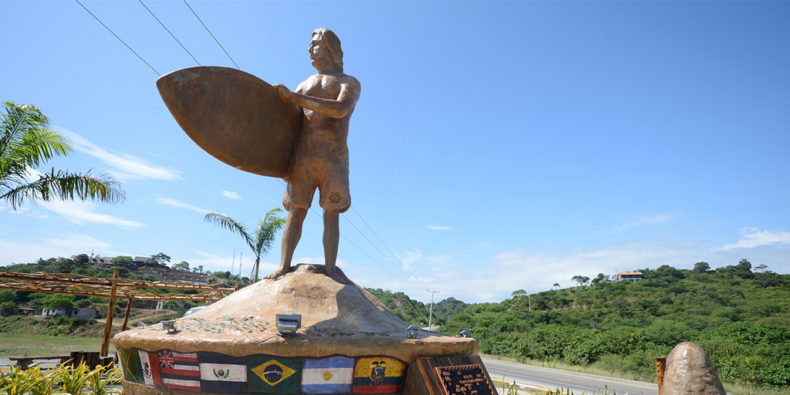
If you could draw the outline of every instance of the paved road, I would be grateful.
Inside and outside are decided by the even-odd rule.
[[[649,395],[658,395],[657,384],[649,383],[595,375],[534,366],[492,359],[483,358],[485,366],[492,378],[500,379],[504,376],[506,380],[511,382],[515,380],[517,384],[535,388],[549,389],[568,388],[578,395],[584,392],[588,394],[597,393],[602,394],[605,388],[609,389],[610,393],[614,392],[618,395],[634,395],[638,394]]]

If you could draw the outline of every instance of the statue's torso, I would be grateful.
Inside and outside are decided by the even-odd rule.
[[[347,165],[348,157],[347,139],[349,122],[351,114],[339,119],[320,114],[314,111],[304,108],[303,128],[295,154],[297,161],[308,158],[320,160],[327,160],[333,162],[341,162]],[[310,77],[298,86],[296,92],[313,97],[331,100],[336,100],[341,92],[342,84],[350,82],[354,78],[341,73],[337,75],[317,74]]]

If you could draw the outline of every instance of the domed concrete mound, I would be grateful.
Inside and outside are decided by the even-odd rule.
[[[721,382],[718,377],[716,372],[707,355],[703,349],[694,343],[690,342],[685,342],[677,345],[669,354],[666,361],[666,368],[663,383],[663,393],[667,395],[693,394],[704,395],[725,395],[726,393]]]
[[[322,265],[300,264],[278,280],[263,280],[238,291],[194,314],[175,321],[176,333],[168,333],[161,324],[130,330],[117,334],[113,339],[120,356],[124,374],[124,386],[129,394],[178,393],[185,391],[211,393],[274,393],[281,394],[326,393],[400,393],[407,365],[420,357],[476,355],[479,347],[474,339],[444,336],[422,331],[413,339],[407,339],[407,324],[399,319],[372,295],[346,278],[338,268],[340,283],[324,274]],[[277,331],[276,318],[277,314],[301,314],[301,328],[293,336],[280,336]]]

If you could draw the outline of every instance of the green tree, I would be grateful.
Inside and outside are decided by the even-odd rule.
[[[8,289],[4,289],[0,290],[0,302],[14,302],[16,299],[16,292],[12,290]]]
[[[527,292],[523,289],[519,289],[514,291],[510,294],[515,298],[515,297],[526,296],[527,294]]]
[[[151,256],[148,260],[149,263],[155,263],[161,265],[165,265],[170,262],[171,258],[171,257],[162,252],[161,252]]]
[[[6,316],[13,315],[16,311],[16,306],[14,302],[10,301],[0,302],[0,315]]]
[[[204,218],[207,222],[211,222],[223,228],[240,235],[245,242],[250,248],[255,256],[254,282],[258,281],[260,257],[270,249],[278,231],[285,225],[286,219],[278,215],[282,210],[278,208],[274,208],[265,214],[264,218],[260,222],[252,235],[242,224],[232,218],[217,212],[207,213]]]
[[[596,278],[592,279],[591,284],[591,285],[595,285],[601,283],[609,282],[611,281],[608,275],[602,274],[604,273],[599,273]]]
[[[90,259],[88,255],[86,254],[80,254],[76,256],[75,263],[79,264],[80,266],[84,266],[88,264]]]
[[[709,271],[710,271],[710,267],[708,263],[703,261],[695,263],[695,265],[693,271],[699,273],[705,273]]]
[[[577,282],[580,286],[584,286],[586,284],[590,281],[590,278],[586,276],[576,275],[572,277],[572,281],[573,281]]]
[[[190,266],[188,262],[184,261],[182,261],[178,263],[173,265],[172,268],[175,270],[185,271],[189,271],[190,270]]]
[[[124,199],[124,193],[120,188],[117,181],[105,175],[93,176],[89,172],[82,174],[52,169],[49,173],[42,173],[36,169],[55,156],[66,155],[72,150],[67,140],[49,127],[48,118],[34,105],[18,105],[7,101],[4,106],[5,111],[0,122],[0,199],[8,201],[14,210],[26,200],[47,200],[58,199],[71,200],[77,198],[82,200],[89,199],[112,203],[118,202]]]
[[[45,296],[42,301],[44,306],[50,309],[69,310],[74,308],[74,295],[50,294]]]
[[[119,265],[122,264],[129,264],[133,262],[133,258],[130,256],[117,256],[113,258],[112,257],[112,262]]]

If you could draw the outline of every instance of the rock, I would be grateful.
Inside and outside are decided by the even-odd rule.
[[[726,393],[705,351],[697,345],[691,342],[685,342],[677,345],[667,356],[662,395],[683,395],[687,394],[710,395],[725,395]]]
[[[275,355],[285,357],[324,357],[338,354],[353,357],[368,355],[383,355],[395,357],[408,364],[420,357],[433,357],[453,355],[476,355],[478,351],[477,340],[440,335],[425,331],[419,332],[416,339],[407,339],[406,330],[408,324],[399,319],[372,295],[340,274],[341,283],[323,274],[323,265],[300,264],[278,280],[265,279],[242,289],[189,316],[175,320],[176,334],[168,334],[160,324],[128,330],[117,334],[113,340],[116,347],[151,351],[165,349],[181,352],[208,351],[236,357],[258,354]],[[277,334],[276,313],[301,314],[301,326],[296,335],[284,337]]]

